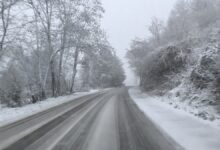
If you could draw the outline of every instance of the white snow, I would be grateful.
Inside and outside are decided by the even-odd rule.
[[[32,115],[48,109],[56,106],[66,102],[70,101],[88,94],[94,93],[98,91],[99,90],[92,90],[89,92],[81,92],[75,93],[71,95],[66,96],[62,96],[55,98],[49,98],[43,101],[41,101],[35,104],[30,104],[23,107],[13,108],[3,107],[2,108],[0,104],[0,127],[16,121],[21,119]]]
[[[210,123],[215,124],[220,127],[220,116],[218,112],[217,111],[217,105],[211,105],[209,104],[214,103],[215,96],[212,94],[210,89],[198,89],[193,86],[189,81],[183,81],[180,85],[169,91],[163,96],[159,98],[164,102],[170,104],[174,108],[183,110],[191,114],[192,115],[199,117],[204,120],[207,120],[207,122],[212,122]]]
[[[179,110],[174,108],[170,105],[162,101],[162,97],[151,96],[144,94],[137,88],[130,88],[129,92],[132,98],[143,112],[162,130],[164,131],[172,138],[183,147],[187,150],[220,150],[220,128],[213,123],[209,121],[205,121],[198,118],[188,113],[183,110]]]

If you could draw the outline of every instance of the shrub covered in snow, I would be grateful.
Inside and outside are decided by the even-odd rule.
[[[148,55],[145,60],[145,68],[143,74],[144,78],[142,82],[143,88],[146,90],[152,90],[156,88],[166,87],[170,88],[174,87],[178,83],[174,83],[170,84],[171,81],[172,83],[172,79],[168,77],[171,76],[180,72],[184,67],[186,63],[188,51],[176,46],[169,46],[165,48],[163,48]]]
[[[217,48],[211,47],[207,47],[205,51],[210,53],[204,53],[200,60],[199,60],[198,64],[193,70],[190,77],[192,82],[193,82],[196,87],[202,89],[207,88],[210,86],[218,86],[217,84],[213,84],[218,80],[220,73],[217,64],[217,59],[220,53],[219,49]]]
[[[197,48],[193,48],[192,53],[188,56],[192,61],[194,56],[195,57],[199,58],[192,64],[188,62],[186,66],[185,71],[181,72],[182,76],[178,76],[173,80],[178,80],[181,84],[175,87],[171,90],[166,93],[164,99],[168,100],[170,104],[174,105],[174,107],[183,109],[197,116],[201,117],[206,120],[206,119],[211,120],[218,118],[218,113],[220,109],[219,105],[219,101],[220,89],[219,91],[220,84],[219,80],[220,76],[219,67],[219,49],[216,43],[209,43],[208,47]],[[196,53],[199,48],[200,54]]]
[[[21,86],[23,85],[22,82],[23,79],[21,75],[17,73],[19,72],[17,68],[16,68],[12,65],[9,69],[2,74],[0,82],[1,87],[0,88],[0,99],[1,103],[6,104],[8,106],[13,107],[17,106],[21,106],[22,104],[21,96],[22,90]]]

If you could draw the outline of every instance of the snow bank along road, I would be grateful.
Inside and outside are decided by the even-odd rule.
[[[117,88],[84,96],[73,101],[65,103],[11,124],[0,128],[0,149],[11,150],[50,150],[48,149],[57,150],[93,150],[179,150],[183,149],[167,135],[157,128],[139,109],[129,96],[126,88]]]

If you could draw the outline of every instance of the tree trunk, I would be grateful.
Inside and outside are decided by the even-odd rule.
[[[90,62],[88,58],[87,57],[89,56],[85,57],[84,68],[83,66],[84,70],[83,75],[83,80],[82,87],[86,89],[88,89],[90,85],[90,69],[91,71],[90,66]]]
[[[52,40],[51,27],[51,23],[52,11],[53,13],[52,8],[52,6],[51,1],[45,1],[46,3],[45,2],[46,6],[46,13],[47,29],[47,36],[48,48],[50,53],[51,59],[50,64],[51,80],[51,85],[52,95],[53,97],[56,96],[56,80],[55,75],[54,64],[54,60],[53,55],[54,51],[52,45]]]
[[[3,50],[4,46],[5,40],[6,37],[9,24],[9,18],[11,6],[10,6],[7,8],[5,8],[4,2],[2,0],[1,5],[1,9],[0,11],[1,15],[2,29],[3,33],[0,41],[0,60],[2,57],[4,52],[4,48]],[[8,10],[6,14],[5,15],[5,11],[6,9]]]
[[[62,50],[60,54],[59,65],[59,70],[57,82],[57,94],[60,95],[61,95],[61,82],[62,70],[63,58],[64,50]]]
[[[42,88],[41,94],[41,98],[42,100],[46,99],[46,94],[45,89]]]
[[[78,48],[76,48],[74,58],[74,62],[73,71],[72,80],[71,84],[70,93],[75,92],[73,90],[75,83],[75,79],[77,72],[78,58],[79,52]]]
[[[56,82],[55,75],[54,66],[54,62],[52,59],[50,63],[51,79],[51,83],[52,95],[53,97],[56,96]]]
[[[57,91],[58,95],[61,95],[61,80],[62,72],[63,58],[64,53],[65,49],[66,39],[66,29],[64,26],[64,30],[63,37],[61,43],[62,43],[61,48],[60,56],[59,63],[59,69],[57,83]]]

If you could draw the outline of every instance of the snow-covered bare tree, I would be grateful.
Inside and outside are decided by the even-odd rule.
[[[133,40],[130,46],[130,49],[128,50],[126,55],[131,68],[133,69],[135,73],[140,79],[139,79],[141,84],[143,79],[143,66],[145,65],[144,62],[145,57],[153,50],[150,47],[148,42],[144,40],[138,39],[134,39],[136,40]]]
[[[167,26],[165,29],[163,40],[163,41],[167,42],[181,40],[189,36],[191,29],[195,28],[192,20],[192,16],[190,8],[190,4],[189,1],[185,0],[180,0],[179,2],[178,0],[173,10],[172,11],[168,20]]]
[[[152,34],[155,45],[158,46],[161,44],[161,37],[164,27],[163,22],[157,18],[155,16],[152,20],[151,24],[149,28],[150,33]]]
[[[8,1],[1,1],[1,6],[2,26],[4,30],[2,30],[1,55],[6,47],[11,50],[7,52],[5,69],[1,71],[0,81],[4,80],[0,86],[0,97],[7,97],[5,102],[12,106],[19,106],[31,102],[36,102],[51,96],[57,96],[74,92],[77,86],[97,87],[101,86],[103,87],[112,86],[121,85],[124,79],[124,75],[122,67],[117,57],[108,43],[100,24],[100,20],[104,11],[100,0],[87,0],[83,1],[75,0],[30,0],[20,1],[10,0]],[[96,80],[100,82],[92,82],[92,79],[100,77],[100,74],[93,74],[94,68],[99,72],[101,64],[104,64],[105,68],[109,68],[102,76],[109,76],[108,80]],[[17,91],[15,102],[15,96],[8,96],[12,90]],[[110,64],[112,60],[116,63],[114,65]],[[116,77],[120,74],[120,80]],[[118,79],[118,84],[115,83]],[[11,90],[6,90],[6,88]]]
[[[10,29],[9,28],[12,23],[13,17],[11,11],[12,11],[12,7],[13,7],[17,4],[19,0],[1,0],[0,3],[0,61],[3,55],[6,50],[6,45],[9,41],[9,36],[13,36],[11,35],[9,35],[9,30],[12,30]]]

